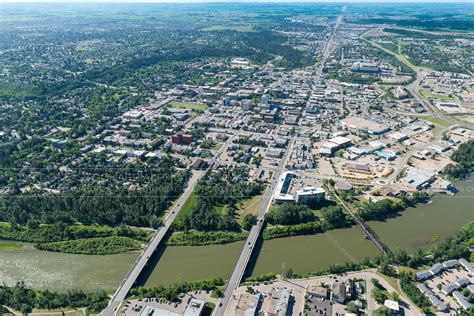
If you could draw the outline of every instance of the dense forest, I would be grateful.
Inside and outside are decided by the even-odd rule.
[[[324,206],[319,209],[319,216],[312,209],[306,205],[301,205],[290,203],[284,203],[272,209],[266,214],[267,223],[274,225],[266,228],[263,232],[263,238],[268,239],[285,237],[289,236],[306,235],[321,233],[332,229],[350,226],[352,222],[349,216],[343,212],[339,206],[335,205]]]
[[[448,178],[453,179],[461,179],[466,177],[470,175],[474,170],[474,138],[462,144],[455,150],[451,158],[457,164],[449,164],[444,168],[443,172]]]
[[[0,196],[0,221],[22,224],[26,224],[33,220],[43,223],[53,224],[61,222],[71,224],[75,222],[86,224],[95,224],[116,226],[122,224],[145,227],[155,226],[159,225],[159,218],[170,205],[172,201],[178,197],[182,191],[187,177],[187,171],[176,171],[172,160],[164,159],[159,162],[151,177],[150,182],[142,187],[135,190],[130,190],[126,187],[111,188],[98,185],[86,185],[75,190],[59,194],[32,191],[23,193],[19,192],[13,192]]]

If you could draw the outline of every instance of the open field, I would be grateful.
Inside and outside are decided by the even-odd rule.
[[[239,223],[241,223],[242,219],[246,216],[244,215],[251,214],[256,215],[259,209],[262,198],[262,197],[263,196],[259,195],[251,198],[247,200],[242,203],[239,209]]]
[[[419,89],[420,93],[426,98],[435,99],[437,99],[448,102],[452,102],[456,99],[447,95],[433,93],[427,89]]]

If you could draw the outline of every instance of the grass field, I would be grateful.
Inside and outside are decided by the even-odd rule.
[[[198,200],[198,198],[195,192],[193,192],[188,199],[187,199],[180,212],[179,211],[178,219],[183,216],[191,213],[192,209],[197,202]]]
[[[212,26],[202,29],[202,31],[229,31],[248,32],[252,32],[253,30],[253,28],[249,26],[240,26],[222,25],[214,25],[216,26]]]
[[[18,249],[23,247],[23,245],[19,243],[1,242],[0,243],[0,252],[3,251],[8,251]]]
[[[451,123],[440,118],[432,116],[422,116],[424,117],[420,117],[420,119],[430,122],[436,125],[442,126],[443,127],[447,127],[451,126]]]
[[[239,210],[239,215],[238,222],[241,223],[243,218],[246,216],[244,215],[251,214],[255,215],[257,214],[262,200],[262,195],[258,195],[246,200],[240,205]]]
[[[439,94],[434,93],[427,89],[425,89],[423,88],[418,91],[426,98],[435,99],[437,99],[448,102],[454,102],[455,100],[456,99],[447,95]]]
[[[58,316],[62,315],[61,309],[54,310],[34,309],[33,308],[33,312],[29,314],[35,316],[36,313],[37,315],[38,316]],[[84,316],[84,312],[81,310],[64,310],[64,314],[68,316]]]
[[[200,103],[180,102],[178,101],[173,101],[169,103],[170,107],[175,108],[183,108],[191,110],[200,111],[205,111],[209,108],[208,107],[206,104]]]

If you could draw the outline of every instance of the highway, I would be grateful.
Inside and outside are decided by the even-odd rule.
[[[160,227],[154,234],[148,244],[134,263],[114,294],[109,302],[108,306],[101,313],[101,315],[108,316],[113,316],[135,283],[155,251],[166,236],[169,229],[187,200],[194,190],[198,182],[206,173],[209,169],[216,161],[227,149],[234,137],[232,135],[209,162],[209,167],[205,170],[193,171],[188,183],[187,187],[167,216]]]

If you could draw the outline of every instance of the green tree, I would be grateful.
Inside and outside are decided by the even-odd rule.
[[[358,308],[356,304],[354,302],[350,301],[351,302],[347,303],[346,307],[346,311],[350,313],[357,314],[358,312]]]
[[[245,230],[250,231],[251,227],[255,224],[257,219],[255,215],[251,214],[246,214],[243,219],[242,222],[242,228]]]

